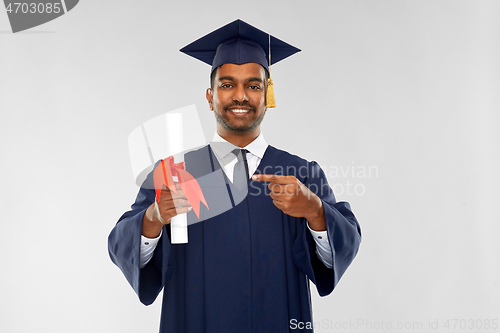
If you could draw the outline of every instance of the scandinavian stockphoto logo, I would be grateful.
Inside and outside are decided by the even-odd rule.
[[[4,2],[11,26],[13,33],[29,29],[35,27],[55,19],[65,14],[76,6],[79,0],[56,0],[34,1],[16,1],[4,0]]]

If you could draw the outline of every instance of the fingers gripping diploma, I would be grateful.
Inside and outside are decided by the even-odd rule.
[[[184,194],[178,183],[174,184],[178,193],[175,193],[165,186],[163,186],[159,202],[157,198],[155,199],[154,208],[154,216],[157,220],[163,224],[169,224],[172,217],[192,210],[191,206]]]
[[[296,217],[302,217],[306,218],[312,230],[321,231],[326,230],[326,223],[321,199],[299,180],[293,176],[260,174],[251,176],[253,180],[269,182],[270,195],[275,206],[286,214]]]
[[[184,213],[189,212],[192,208],[189,202],[186,198],[178,183],[175,183],[177,194],[165,186],[164,185],[161,191],[160,199],[155,198],[155,201],[147,210],[143,220],[143,227],[142,234],[147,237],[153,238],[158,236],[164,224],[169,224],[172,217]]]
[[[200,213],[200,201],[209,209],[206,201],[199,185],[195,178],[186,171],[185,162],[175,163],[173,156],[170,156],[158,163],[153,172],[153,178],[156,195],[155,202],[148,207],[143,218],[142,234],[149,238],[153,237],[156,238],[160,233],[163,225],[169,224],[174,216],[187,212],[193,209],[198,218]],[[183,227],[183,237],[178,232],[176,235],[182,238],[182,244],[187,242],[187,229]],[[181,239],[177,238],[173,243],[179,243]]]

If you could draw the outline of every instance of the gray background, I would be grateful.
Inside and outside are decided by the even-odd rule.
[[[159,1],[81,1],[71,12],[51,22],[19,34],[11,34],[6,12],[0,9],[0,185],[0,247],[2,270],[0,277],[0,331],[7,332],[157,332],[161,301],[145,308],[107,255],[107,236],[120,215],[132,204],[137,191],[128,159],[127,136],[139,124],[158,115],[193,103],[197,106],[207,137],[212,137],[215,122],[204,98],[210,67],[178,52],[179,48],[238,17],[300,48],[301,52],[272,68],[278,108],[269,111],[262,126],[267,142],[321,164],[336,187],[338,200],[349,201],[361,224],[364,236],[359,254],[332,295],[321,299],[313,292],[314,319],[319,332],[328,332],[343,324],[341,331],[372,332],[394,331],[417,332],[454,331],[444,328],[447,319],[473,320],[473,328],[499,317],[498,202],[499,136],[498,131],[500,99],[500,1],[200,1],[196,3]],[[440,326],[428,329],[429,321]]]

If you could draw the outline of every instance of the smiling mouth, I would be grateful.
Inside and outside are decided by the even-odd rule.
[[[236,109],[229,109],[229,111],[235,113],[239,114],[243,114],[247,113],[251,111],[250,109],[238,109],[234,108]]]

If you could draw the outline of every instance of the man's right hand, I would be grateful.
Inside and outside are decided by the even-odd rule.
[[[155,202],[149,206],[143,218],[142,235],[148,238],[156,238],[160,233],[163,225],[170,223],[172,217],[190,211],[192,208],[185,196],[178,183],[176,183],[176,187],[177,193],[175,193],[168,188],[164,186],[161,193],[159,202],[155,197]]]

